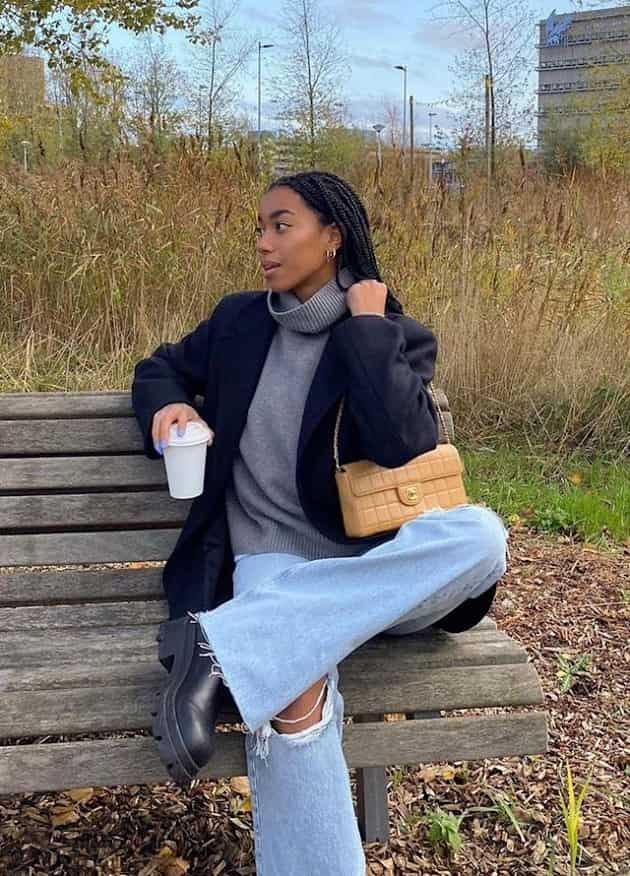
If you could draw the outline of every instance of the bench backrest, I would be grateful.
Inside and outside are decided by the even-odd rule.
[[[145,458],[140,433],[133,413],[129,392],[110,391],[91,393],[22,393],[0,394],[0,567],[48,567],[89,564],[165,561],[173,548],[193,500],[176,500],[169,497],[163,461]],[[46,589],[56,602],[95,596],[76,574],[59,571],[47,584],[18,581],[0,579],[0,605],[46,600]],[[99,576],[99,598],[137,598],[161,595],[159,571],[152,569],[118,569],[106,576]],[[436,394],[450,432],[453,427],[445,395],[438,390]]]

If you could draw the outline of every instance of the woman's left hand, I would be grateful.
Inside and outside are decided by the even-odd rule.
[[[387,286],[383,283],[373,279],[363,279],[349,287],[346,294],[348,306],[353,316],[365,312],[376,312],[385,314],[385,307],[387,292]]]

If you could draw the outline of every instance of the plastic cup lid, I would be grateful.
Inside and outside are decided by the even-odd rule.
[[[181,436],[177,434],[177,424],[173,424],[170,428],[169,433],[169,446],[185,446],[194,445],[207,442],[210,436],[210,431],[199,423],[194,421],[187,421],[185,433]]]

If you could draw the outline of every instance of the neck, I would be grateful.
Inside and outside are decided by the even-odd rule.
[[[299,299],[301,303],[305,302],[328,282],[335,277],[336,273],[335,262],[325,264],[319,271],[311,275],[301,283],[294,286],[291,290],[294,295]]]

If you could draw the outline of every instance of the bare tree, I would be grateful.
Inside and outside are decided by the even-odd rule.
[[[472,42],[469,50],[456,56],[453,66],[459,84],[452,96],[451,102],[463,107],[465,130],[478,132],[484,128],[485,104],[484,79],[488,88],[490,170],[491,176],[495,173],[497,132],[508,134],[526,118],[530,109],[524,107],[518,98],[526,92],[526,81],[532,66],[532,56],[535,32],[535,15],[523,0],[442,0],[430,10],[434,15],[433,20],[451,25],[454,34],[467,34]]]
[[[279,106],[278,117],[290,126],[292,133],[302,139],[306,146],[305,160],[312,168],[316,164],[318,155],[317,142],[320,132],[330,126],[340,125],[343,106],[340,101],[342,85],[349,73],[349,68],[344,60],[339,30],[337,26],[323,19],[318,6],[318,0],[285,0],[282,12],[282,29],[288,49],[287,57],[276,76],[272,80]]]
[[[209,151],[213,148],[217,123],[225,120],[229,107],[233,105],[240,91],[236,81],[256,49],[257,40],[249,35],[244,35],[229,25],[238,7],[238,0],[227,4],[220,0],[212,0],[202,12],[202,22],[194,39],[193,55],[195,72],[195,85],[192,98],[198,105],[200,134],[202,129],[201,118],[202,107],[205,115]]]
[[[183,75],[176,62],[171,56],[163,38],[147,35],[142,38],[142,50],[132,58],[125,68],[127,84],[126,94],[130,123],[139,136],[146,129],[154,142],[163,137],[174,134],[182,125],[183,115],[180,98],[184,88]]]
[[[402,140],[401,138],[402,126],[400,103],[399,99],[384,95],[381,100],[381,104],[383,115],[386,121],[386,127],[392,148],[401,144]]]

